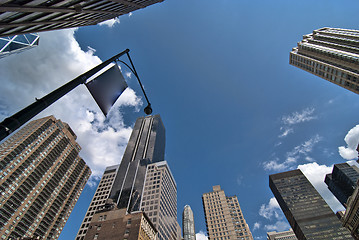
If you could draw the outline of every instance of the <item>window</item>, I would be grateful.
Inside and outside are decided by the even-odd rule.
[[[93,239],[95,240],[98,239],[99,234],[97,233],[95,234]]]

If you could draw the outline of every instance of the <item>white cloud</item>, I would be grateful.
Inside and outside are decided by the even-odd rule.
[[[302,112],[293,112],[292,114],[284,116],[281,118],[281,122],[283,125],[280,129],[282,132],[278,137],[282,138],[288,136],[289,134],[294,132],[294,128],[292,126],[300,123],[310,121],[317,118],[317,117],[313,115],[315,110],[313,107],[309,107],[302,110]]]
[[[289,224],[285,221],[276,221],[276,223],[271,225],[265,225],[264,228],[268,231],[274,231],[274,230],[279,232],[287,230],[290,228]]]
[[[259,215],[263,217],[268,219],[272,219],[274,216],[276,219],[280,218],[279,211],[280,211],[280,207],[277,201],[274,197],[272,197],[267,205],[266,204],[262,204],[259,211]]]
[[[241,185],[243,180],[243,175],[242,177],[241,175],[237,177],[236,181],[239,186]]]
[[[358,159],[358,153],[356,150],[357,146],[358,148],[359,138],[359,125],[357,125],[351,129],[347,134],[344,139],[347,145],[345,148],[345,146],[341,146],[337,149],[339,149],[339,153],[344,159],[349,160]]]
[[[271,170],[280,171],[284,170],[293,169],[295,165],[302,156],[304,160],[312,162],[315,160],[307,154],[312,152],[315,145],[321,141],[322,137],[318,136],[320,135],[316,135],[299,145],[294,147],[291,151],[286,153],[285,160],[281,162],[280,162],[279,158],[275,158],[274,160],[270,160],[263,163],[263,166],[265,170]]]
[[[130,17],[134,14],[132,12],[129,12],[128,16]]]
[[[81,49],[74,36],[75,29],[40,33],[41,41],[39,46],[31,50],[1,59],[0,71],[2,76],[0,80],[0,118],[5,118],[33,102],[35,97],[40,98],[60,86],[100,63],[100,59],[94,55],[95,50],[90,48],[85,52]],[[85,86],[79,86],[59,100],[37,117],[52,115],[68,123],[77,135],[77,141],[82,147],[80,154],[93,171],[93,176],[90,184],[100,176],[106,166],[120,163],[121,159],[132,129],[124,124],[122,113],[118,110],[122,106],[133,106],[137,111],[143,103],[132,89],[127,89],[120,97],[106,119],[101,112]]]
[[[255,222],[253,227],[253,231],[254,231],[260,228],[261,224],[259,222]]]
[[[119,24],[120,23],[120,19],[116,17],[116,18],[111,19],[104,21],[100,23],[97,24],[101,26],[106,26],[112,28],[115,24]]]
[[[325,177],[325,175],[332,172],[332,170],[333,166],[319,165],[318,163],[314,162],[313,163],[309,163],[301,165],[298,166],[298,170],[299,168],[315,188],[325,200],[334,212],[341,210],[343,210],[343,207],[328,189],[327,186],[324,181]]]
[[[208,240],[208,237],[206,233],[202,231],[198,232],[200,233],[196,233],[196,240]]]

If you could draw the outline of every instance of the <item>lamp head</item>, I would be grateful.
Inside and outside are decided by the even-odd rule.
[[[148,104],[144,109],[144,111],[146,115],[150,115],[152,112],[151,104]]]

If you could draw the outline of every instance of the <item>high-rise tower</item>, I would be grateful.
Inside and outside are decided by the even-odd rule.
[[[269,176],[269,185],[282,210],[298,239],[314,239],[318,240],[337,239],[352,239],[349,231],[341,226],[341,223],[324,200],[300,170],[298,169],[291,171],[275,174]]]
[[[114,181],[119,165],[113,165],[115,166],[110,166],[106,168],[93,197],[89,207],[86,213],[83,221],[76,237],[76,240],[83,240],[87,232],[93,216],[97,211],[102,209],[104,207],[105,203],[109,196],[110,191]]]
[[[245,220],[236,196],[227,197],[224,192],[218,184],[217,186],[213,186],[213,191],[202,195],[204,209],[207,228],[209,239],[240,239],[253,240],[253,238],[248,225]]]
[[[146,7],[156,3],[162,2],[164,0],[67,0],[45,1],[30,0],[25,2],[15,0],[0,1],[0,37],[17,35],[29,33],[62,29],[67,28],[71,28],[96,24]]]
[[[140,210],[140,205],[145,179],[147,165],[155,162],[164,161],[165,145],[165,129],[159,115],[155,115],[153,116],[141,117],[137,119],[124,154],[109,197],[118,205],[118,208],[127,208],[128,212],[136,211]]]
[[[293,48],[290,54],[290,64],[316,75],[322,78],[349,90],[358,94],[359,92],[359,31],[355,30],[325,27],[317,30],[314,30],[312,34],[304,35],[302,41],[297,44],[297,47]]]
[[[123,212],[127,215],[135,214],[141,211],[145,213],[151,223],[158,232],[156,237],[160,240],[177,240],[179,231],[177,220],[177,186],[173,176],[167,163],[164,159],[165,145],[165,129],[159,115],[142,117],[137,119],[122,160],[115,177],[108,200],[104,209],[100,210],[103,215],[112,216],[111,221],[120,222],[119,218],[124,219],[127,217],[120,216]],[[85,238],[109,239],[109,236],[96,231],[92,231],[86,234]],[[121,213],[116,221],[114,212]],[[86,235],[91,233],[91,236]]]
[[[357,181],[359,178],[359,171],[358,167],[354,166],[350,166],[349,164],[345,163],[335,164],[333,170],[331,174],[327,174],[325,178],[325,182],[328,186],[329,189],[341,203],[345,208],[348,199],[353,193],[356,186]]]
[[[297,240],[297,238],[294,233],[292,229],[289,229],[291,230],[281,232],[277,232],[275,231],[271,232],[267,232],[267,240]]]
[[[76,136],[67,124],[50,116],[30,122],[0,145],[0,190],[1,194],[0,201],[0,233],[1,239],[15,239],[23,237],[34,237],[39,236],[45,239],[57,239],[61,232],[91,172],[89,168],[79,156],[80,146],[75,142]]]
[[[196,240],[196,236],[194,222],[194,218],[192,210],[190,206],[188,205],[187,204],[184,208],[182,218],[183,237],[184,240]]]

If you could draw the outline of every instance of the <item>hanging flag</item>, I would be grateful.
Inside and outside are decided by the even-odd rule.
[[[114,66],[110,68],[100,75],[91,81],[85,84],[93,97],[103,113],[106,117],[110,109],[125,89],[127,88],[127,84],[118,66],[114,64]]]

